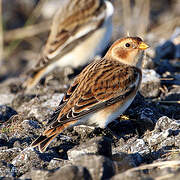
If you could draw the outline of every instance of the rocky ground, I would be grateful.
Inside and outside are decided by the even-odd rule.
[[[69,130],[65,131],[52,142],[45,153],[41,153],[35,148],[30,147],[31,142],[44,130],[50,116],[56,108],[64,93],[73,80],[73,78],[64,76],[64,71],[57,69],[48,75],[31,93],[27,94],[22,93],[20,86],[22,79],[13,73],[5,76],[1,76],[0,91],[0,179],[56,179],[91,179],[95,180],[100,179],[124,180],[137,179],[149,180],[180,179],[180,72],[180,31],[177,27],[175,32],[161,43],[156,35],[153,39],[151,34],[147,34],[146,40],[152,47],[147,52],[143,67],[143,78],[140,90],[135,99],[131,105],[122,116],[108,126],[112,133],[108,129],[102,130],[84,126],[77,126]],[[113,34],[113,39],[117,39],[117,34]],[[4,64],[4,73],[7,68],[7,64]],[[10,62],[12,67],[14,62]]]

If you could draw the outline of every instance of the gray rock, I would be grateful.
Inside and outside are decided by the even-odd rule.
[[[157,130],[161,130],[161,131],[169,129],[171,124],[171,123],[174,121],[166,116],[162,116],[164,117],[159,118],[156,124],[155,129]]]
[[[69,160],[59,159],[52,159],[49,163],[48,167],[46,167],[50,170],[60,168],[68,164],[69,165],[73,164],[72,163],[71,164]]]
[[[41,168],[43,164],[43,163],[39,156],[32,147],[27,147],[29,148],[26,148],[22,151],[13,159],[11,163],[16,167],[17,167],[18,171],[18,174],[23,174],[27,172],[31,169],[33,168],[31,167]]]
[[[137,153],[137,152],[142,155],[144,155],[150,153],[150,150],[148,146],[146,145],[144,140],[142,139],[138,139],[132,144],[131,149],[131,153]]]
[[[115,161],[116,161],[119,174],[121,172],[127,171],[126,170],[131,168],[136,167],[136,165],[135,160],[133,156],[129,154],[123,153],[120,152],[120,153],[113,154],[112,156],[112,160]]]
[[[117,144],[116,142],[116,148],[115,146],[112,150],[112,154],[121,153],[119,152],[129,153],[131,148],[131,147],[137,139],[136,137],[133,137],[125,141],[122,137],[118,142]]]
[[[21,179],[25,179],[40,180],[47,180],[52,174],[53,173],[47,170],[32,169],[31,171],[26,173],[19,178]]]
[[[165,130],[167,131],[159,132],[154,131],[151,136],[147,139],[147,141],[151,147],[152,146],[159,144],[165,140],[166,140],[166,139],[170,134],[169,130]]]
[[[173,120],[167,117],[168,116],[164,116],[160,118],[159,118],[156,124],[155,129],[158,130],[164,131],[165,130],[169,129],[176,130],[180,130],[180,120]]]
[[[62,167],[59,171],[58,169],[50,178],[46,178],[49,180],[64,180],[62,179],[67,180],[91,180],[92,178],[89,172],[85,167],[77,166],[64,166],[66,167]]]
[[[14,178],[10,168],[0,161],[0,179],[2,179],[6,177],[7,180],[11,179],[15,179]]]
[[[42,107],[48,107],[53,109],[57,107],[59,104],[59,103],[63,97],[65,95],[62,93],[56,93],[51,96],[47,98],[47,96],[43,96],[42,95],[41,100],[46,100],[42,103]]]
[[[40,128],[40,127],[37,121],[29,120],[25,120],[21,123],[22,127],[22,128],[26,129],[27,132],[30,128],[31,129],[36,128],[34,129]]]
[[[140,88],[140,92],[144,97],[153,98],[151,97],[156,97],[159,93],[160,83],[160,79],[158,74],[153,70],[144,69],[142,72],[143,72],[143,75],[141,84]]]
[[[175,140],[174,138],[175,144],[174,145],[179,148],[180,148],[180,132],[176,137],[175,135]]]
[[[21,150],[20,148],[9,148],[11,149],[0,150],[0,160],[2,161],[3,160],[4,161],[9,162],[17,156]]]
[[[111,177],[115,174],[117,170],[117,166],[116,162],[111,161],[110,159],[104,156],[96,155],[83,155],[85,156],[81,156],[74,160],[73,159],[73,164],[77,166],[81,166],[86,167],[89,171],[92,177],[92,179],[98,180],[101,179],[107,179]]]
[[[73,127],[74,131],[78,133],[79,135],[80,133],[81,139],[87,139],[87,136],[92,132],[94,132],[92,131],[96,128],[92,127],[83,125],[77,125],[79,126],[75,126]]]
[[[79,156],[87,154],[102,155],[109,157],[111,157],[112,153],[112,151],[111,140],[105,137],[98,137],[91,140],[86,143],[84,143],[71,149],[67,152],[69,160],[72,160]]]
[[[39,170],[33,169],[35,170],[31,170],[31,179],[36,180],[47,180],[52,174],[52,172],[45,170]]]
[[[0,94],[0,105],[5,105],[9,104],[7,105],[11,104],[11,103],[13,100],[15,96],[14,94]]]

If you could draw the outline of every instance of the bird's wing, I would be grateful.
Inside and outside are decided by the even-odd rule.
[[[99,27],[100,27],[106,17],[106,6],[104,1],[100,0],[69,0],[64,2],[63,7],[59,9],[55,15],[53,21],[50,34],[48,38],[47,42],[44,48],[42,55],[34,68],[34,71],[38,71],[42,68],[47,66],[48,64],[62,56],[68,51],[77,45],[82,39],[87,37]]]
[[[63,99],[61,103],[65,104],[59,113],[56,120],[52,122],[48,128],[49,130],[70,122],[76,121],[84,116],[97,111],[113,104],[119,101],[123,100],[136,91],[138,87],[141,80],[141,72],[138,68],[125,65],[115,61],[114,62],[107,60],[101,59],[103,60],[98,60],[86,67],[76,79],[72,86],[69,89]]]

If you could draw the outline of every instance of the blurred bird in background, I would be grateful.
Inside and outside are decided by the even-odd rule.
[[[40,80],[43,77],[51,71],[56,67],[62,68],[67,67],[77,68],[88,64],[93,57],[97,55],[101,55],[108,46],[110,42],[112,33],[112,17],[114,10],[113,6],[110,1],[106,0],[69,0],[67,1],[63,1],[63,5],[59,8],[54,17],[51,29],[50,34],[41,54],[35,66],[31,69],[28,72],[27,78],[23,84],[23,88],[27,92],[33,88]]]

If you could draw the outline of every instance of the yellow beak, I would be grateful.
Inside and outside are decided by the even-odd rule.
[[[142,41],[138,47],[138,49],[143,50],[147,49],[148,48],[150,47],[145,43],[143,42]]]

